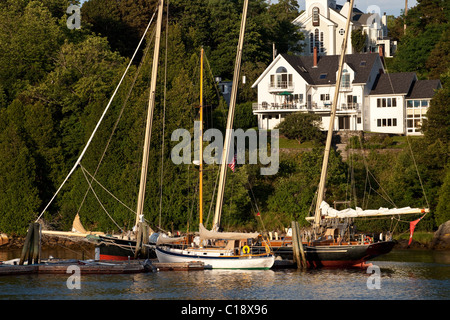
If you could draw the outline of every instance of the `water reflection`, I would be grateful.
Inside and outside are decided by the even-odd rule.
[[[371,262],[380,268],[380,289],[369,290],[367,284],[372,274],[363,269],[323,269],[302,271],[293,269],[277,270],[218,270],[163,272],[125,275],[81,275],[81,290],[68,290],[66,282],[69,275],[44,275],[4,276],[0,277],[0,299],[125,299],[204,300],[208,299],[231,300],[268,300],[327,299],[331,300],[348,299],[373,299],[392,300],[415,299],[450,299],[450,252],[434,252],[400,251],[377,259]]]

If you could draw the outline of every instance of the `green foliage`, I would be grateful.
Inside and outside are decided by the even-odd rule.
[[[156,0],[123,1],[89,0],[82,6],[82,29],[69,31],[66,26],[68,0],[18,1],[8,0],[0,3],[0,160],[0,228],[3,232],[24,234],[28,225],[41,212],[74,164],[104,109],[156,5]],[[169,39],[162,38],[161,57],[167,52],[167,69],[161,62],[158,78],[144,213],[150,224],[168,230],[196,230],[198,219],[198,171],[193,164],[174,165],[170,160],[171,149],[179,142],[170,139],[174,129],[184,128],[193,133],[193,124],[198,118],[199,84],[199,52],[202,45],[206,53],[204,80],[205,128],[224,128],[228,109],[216,86],[213,76],[232,78],[243,1],[215,0],[171,1],[169,6]],[[70,230],[74,215],[79,212],[86,229],[105,231],[127,230],[133,226],[139,182],[151,63],[152,41],[149,36],[139,55],[144,61],[132,67],[81,163],[96,181],[78,167],[47,211],[44,219],[56,229]],[[225,191],[222,219],[225,229],[282,229],[295,219],[305,226],[318,184],[323,154],[322,134],[317,128],[317,118],[304,114],[286,118],[285,125],[294,120],[295,125],[281,132],[287,137],[307,142],[314,148],[281,154],[279,172],[273,176],[260,176],[260,165],[241,165],[233,174],[229,169]],[[371,180],[372,193],[364,199],[366,162],[397,205],[422,205],[426,203],[407,145],[397,153],[381,153],[377,148],[392,147],[392,139],[384,138],[379,141],[368,141],[364,147],[372,149],[365,161],[361,157],[345,163],[333,149],[330,155],[326,199],[330,204],[335,200],[347,200],[356,193],[358,206],[369,197],[370,207],[387,206],[386,200],[379,196],[383,191]],[[241,75],[246,75],[246,84],[240,82],[234,127],[247,129],[257,126],[250,101],[256,101],[255,91],[250,87],[271,60],[273,42],[278,52],[302,52],[298,42],[303,36],[290,22],[299,14],[298,1],[282,0],[270,5],[264,0],[250,1]],[[444,87],[432,102],[424,129],[425,137],[413,141],[412,147],[432,212],[419,227],[429,229],[448,218],[448,139],[447,82],[443,76]],[[411,36],[405,36],[405,44],[395,64],[399,69],[421,67],[421,72],[435,75],[446,66],[448,32],[439,37],[446,24],[443,14],[434,9],[440,2],[421,0],[417,10],[430,9],[430,15],[418,21],[411,12]],[[204,222],[211,226],[215,200],[214,191],[218,169],[218,165],[204,165]],[[430,46],[427,60],[419,59],[409,46]],[[132,210],[120,205],[105,189],[113,194]],[[366,223],[373,231],[383,225]],[[356,192],[350,192],[352,175]],[[166,77],[166,92],[162,88]]]
[[[439,191],[439,198],[438,203],[436,209],[435,217],[436,225],[438,226],[444,223],[450,219],[450,169],[448,166],[446,169],[446,173],[444,181]]]
[[[444,73],[448,67],[449,56],[446,47],[448,47],[448,35],[450,11],[450,7],[448,1],[440,0],[419,0],[417,5],[409,10],[406,20],[407,29],[406,34],[396,33],[399,40],[397,52],[390,70],[392,72],[408,72],[413,71],[417,72],[420,78],[430,77],[435,79],[438,78],[440,73]],[[399,17],[397,26],[402,24],[401,20],[405,21],[404,17]]]
[[[356,29],[352,31],[351,36],[352,47],[356,50],[355,51],[359,53],[363,51],[363,50],[366,45],[367,40],[367,36],[364,31],[360,29]]]
[[[29,85],[33,85],[39,82],[53,68],[52,59],[62,40],[62,31],[57,21],[40,1],[30,1],[25,5],[26,2],[6,1],[8,2],[0,4],[0,66],[0,85],[3,89],[7,101],[10,102],[23,90]]]
[[[437,91],[432,100],[428,111],[427,112],[427,118],[424,122],[422,130],[426,138],[431,142],[438,140],[440,140],[448,145],[450,141],[450,107],[449,103],[450,99],[450,70],[449,68],[442,78],[443,84],[443,88]]]
[[[311,113],[298,112],[286,116],[285,120],[280,123],[277,127],[280,131],[280,133],[288,138],[297,140],[299,144],[303,141],[310,140],[320,141],[323,137],[322,133],[320,130],[320,125],[321,121],[319,115]]]

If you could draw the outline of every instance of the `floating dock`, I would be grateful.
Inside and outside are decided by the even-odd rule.
[[[187,271],[204,270],[204,263],[200,261],[193,261],[189,262],[167,263],[152,263],[153,267],[157,268],[158,271]]]
[[[126,274],[152,272],[165,271],[185,271],[204,270],[204,266],[203,262],[196,261],[176,263],[165,263],[153,262],[149,260],[110,261],[104,260],[97,261],[91,260],[84,261],[80,260],[53,260],[49,261],[44,261],[38,264],[24,265],[14,264],[14,261],[11,261],[6,264],[0,263],[0,276],[5,275],[41,274],[65,274],[72,273],[68,268],[71,266],[77,266],[82,274]]]
[[[59,261],[53,261],[43,262],[39,264],[26,265],[4,264],[0,264],[0,275],[42,274],[62,274],[73,273],[67,269],[71,266],[77,266],[82,274],[123,274],[148,272],[152,270],[151,262],[147,261],[133,260],[121,262],[115,261],[92,261],[70,260],[61,260]]]

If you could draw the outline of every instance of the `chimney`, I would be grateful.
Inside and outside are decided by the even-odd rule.
[[[318,51],[316,46],[314,47],[313,62],[313,67],[316,68],[317,68],[318,58]]]
[[[383,46],[381,45],[378,46],[379,56],[382,58],[384,56],[383,51]]]

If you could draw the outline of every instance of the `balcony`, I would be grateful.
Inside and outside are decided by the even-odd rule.
[[[278,81],[276,82],[270,82],[268,86],[268,88],[269,92],[274,93],[280,93],[284,91],[286,91],[290,92],[294,91],[294,83],[291,81]]]
[[[252,108],[254,112],[289,112],[302,111],[325,112],[331,112],[331,102],[318,103],[314,102],[301,102],[273,103],[264,103],[260,104],[256,103],[253,103]],[[347,112],[358,111],[361,107],[359,103],[343,103],[338,106],[337,111],[342,112]]]
[[[260,104],[256,103],[253,103],[252,107],[253,111],[275,112],[286,111],[293,111],[308,110],[306,105],[307,104],[299,102],[301,103],[264,103]]]

